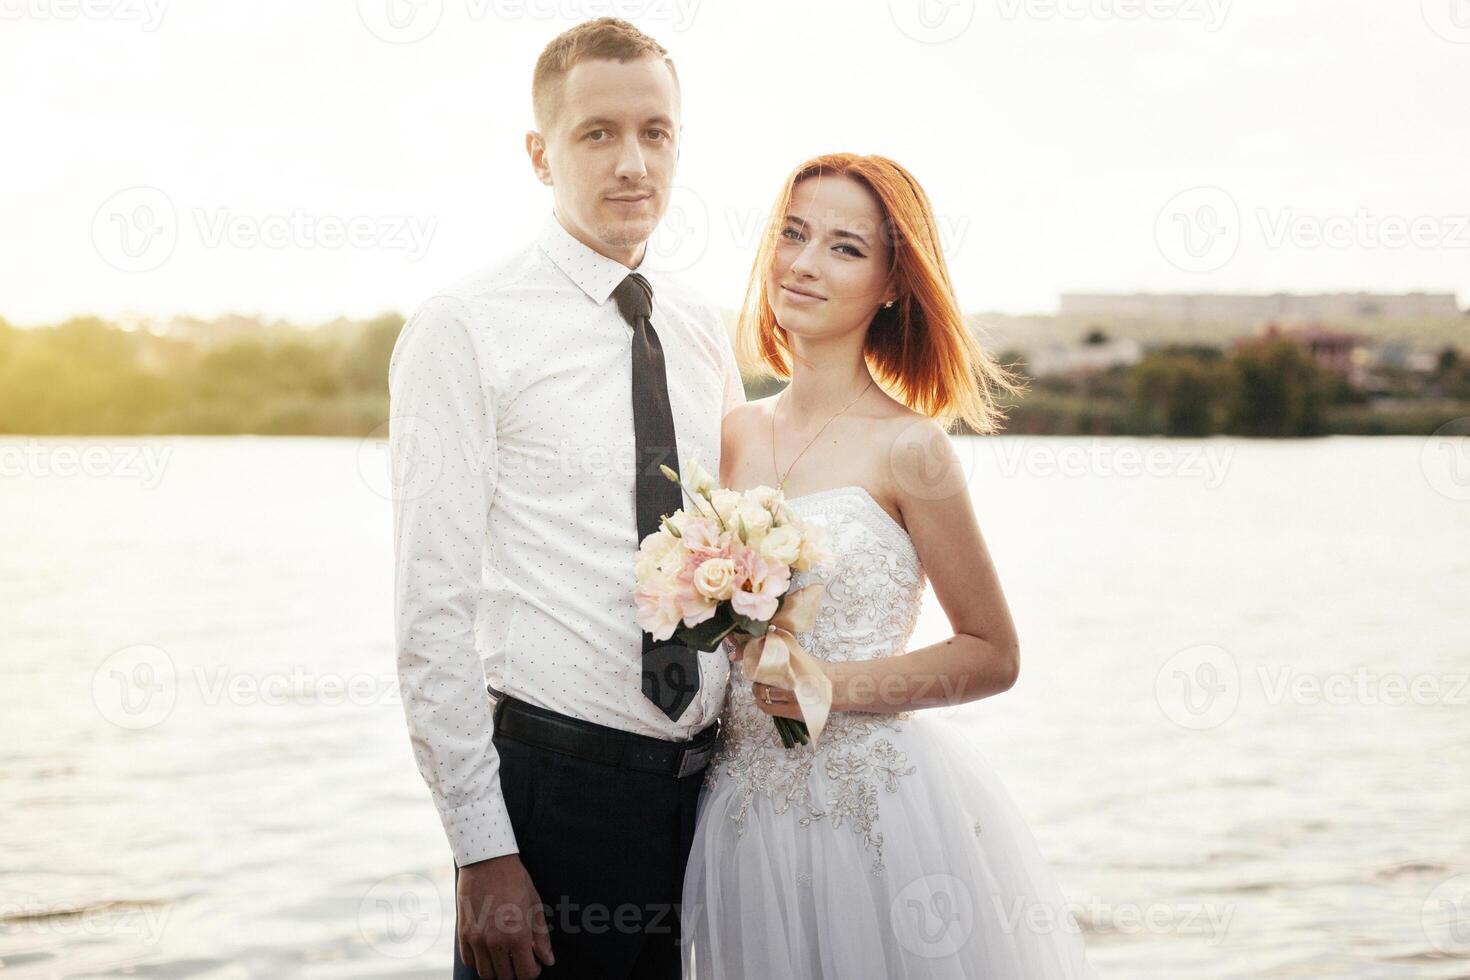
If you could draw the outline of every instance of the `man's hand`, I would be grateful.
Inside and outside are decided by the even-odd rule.
[[[541,965],[554,963],[548,931],[540,898],[517,853],[512,853],[460,867],[457,886],[458,942],[462,961],[474,967],[483,980],[529,980],[540,976]]]

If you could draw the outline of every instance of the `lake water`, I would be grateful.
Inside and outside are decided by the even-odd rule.
[[[1103,977],[1470,977],[1470,441],[1350,438],[1273,442],[995,437],[961,440],[978,512],[1022,636],[1022,678],[1008,694],[943,712],[967,729],[1025,813],[1085,928],[1090,957]],[[390,515],[380,442],[300,438],[34,439],[0,438],[0,643],[7,682],[0,689],[0,969],[3,977],[447,977],[453,932],[452,864],[436,815],[412,762],[397,696],[392,643]],[[947,625],[931,594],[914,644],[942,639]]]

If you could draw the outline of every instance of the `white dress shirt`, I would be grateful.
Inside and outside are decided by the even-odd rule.
[[[440,814],[456,863],[460,866],[518,850],[501,791],[487,684],[524,701],[593,722],[668,740],[687,739],[716,719],[728,684],[729,663],[722,649],[700,654],[701,687],[679,720],[670,721],[641,691],[641,631],[635,620],[635,445],[631,397],[631,329],[609,297],[631,270],[578,242],[551,216],[537,242],[487,270],[465,278],[425,303],[407,320],[389,365],[391,449],[395,475],[395,633],[400,687],[416,762]],[[681,468],[696,459],[710,472],[718,474],[722,416],[746,400],[733,349],[717,309],[668,275],[639,266],[655,292],[651,321],[663,347]]]

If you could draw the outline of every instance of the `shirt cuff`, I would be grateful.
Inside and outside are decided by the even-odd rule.
[[[442,820],[456,866],[461,867],[491,858],[518,852],[513,829],[502,794],[496,791],[485,799],[448,810],[442,814]]]

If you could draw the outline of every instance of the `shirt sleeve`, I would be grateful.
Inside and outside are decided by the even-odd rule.
[[[413,756],[438,811],[458,867],[518,850],[500,784],[498,754],[492,742],[493,723],[482,663],[474,641],[477,608],[482,594],[481,569],[496,471],[494,400],[487,388],[472,336],[455,303],[442,301],[425,305],[404,325],[389,363],[389,448],[393,485],[395,646],[399,685]]]

